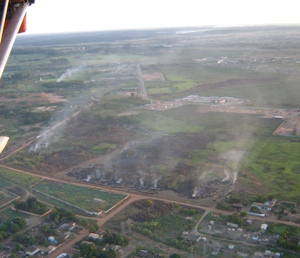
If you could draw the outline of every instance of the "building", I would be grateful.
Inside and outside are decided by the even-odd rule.
[[[234,245],[233,244],[229,244],[228,247],[231,251],[232,250],[234,249]]]
[[[238,228],[239,227],[238,224],[227,222],[227,226],[235,228]]]
[[[92,233],[90,233],[88,237],[94,240],[98,240],[97,239],[101,240],[104,238],[98,234]]]
[[[276,199],[275,199],[271,201],[267,201],[263,203],[257,203],[255,202],[251,205],[254,206],[258,207],[259,210],[273,211],[272,210],[275,205],[277,201]]]
[[[25,253],[30,256],[34,256],[36,254],[41,250],[35,246],[31,246],[25,249]]]
[[[262,231],[263,233],[267,230],[268,226],[267,224],[262,224],[260,228],[261,229],[261,233]]]

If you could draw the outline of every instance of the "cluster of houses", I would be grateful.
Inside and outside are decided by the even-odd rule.
[[[33,256],[38,257],[39,255],[50,254],[56,249],[59,244],[65,241],[70,237],[71,237],[76,228],[77,227],[75,223],[67,223],[63,224],[57,229],[59,233],[57,236],[48,236],[47,239],[49,241],[50,245],[46,246],[38,245],[33,245],[26,248],[22,251],[19,251],[15,252],[15,249],[18,244],[18,243],[13,241],[7,243],[3,245],[3,249],[0,253],[0,257],[2,258],[6,258],[10,257],[13,253],[19,258],[25,258],[31,256]],[[34,228],[32,233],[35,233],[38,229]]]

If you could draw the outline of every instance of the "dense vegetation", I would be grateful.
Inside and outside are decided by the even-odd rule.
[[[56,208],[54,207],[51,212],[49,216],[49,220],[53,221],[57,225],[69,222],[77,222],[78,220],[75,213],[72,212],[68,210],[64,209]]]
[[[31,197],[26,200],[27,201],[21,202],[16,201],[15,206],[16,209],[22,210],[33,213],[41,215],[45,213],[48,209],[48,208],[45,204],[40,202],[34,197]]]
[[[0,223],[0,241],[8,237],[12,234],[14,234],[16,233],[26,226],[26,220],[22,218],[16,217],[18,218],[8,219]]]
[[[293,250],[297,252],[300,252],[299,240],[300,238],[300,229],[299,227],[295,227],[284,225],[269,224],[268,231],[271,233],[280,235],[280,237],[277,243],[279,247],[288,249]]]
[[[89,243],[80,241],[79,246],[80,251],[82,256],[88,258],[96,257],[111,258],[116,257],[118,253],[115,249],[115,245],[122,246],[126,246],[128,243],[128,239],[120,234],[117,234],[113,233],[108,229],[107,228],[106,233],[102,239],[98,239],[94,240],[90,238],[87,240],[91,241]]]

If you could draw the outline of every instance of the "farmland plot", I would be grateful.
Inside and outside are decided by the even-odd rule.
[[[66,184],[55,182],[48,180],[44,180],[34,186],[34,190],[38,191],[67,203],[75,206],[88,212],[97,212],[110,209],[114,205],[127,196],[122,195],[90,188],[86,188],[69,184]]]

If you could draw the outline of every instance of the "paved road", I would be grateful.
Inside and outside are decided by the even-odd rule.
[[[141,95],[144,98],[148,100],[150,100],[147,94],[146,88],[144,82],[142,73],[141,69],[140,64],[137,64],[137,73],[139,84]]]

